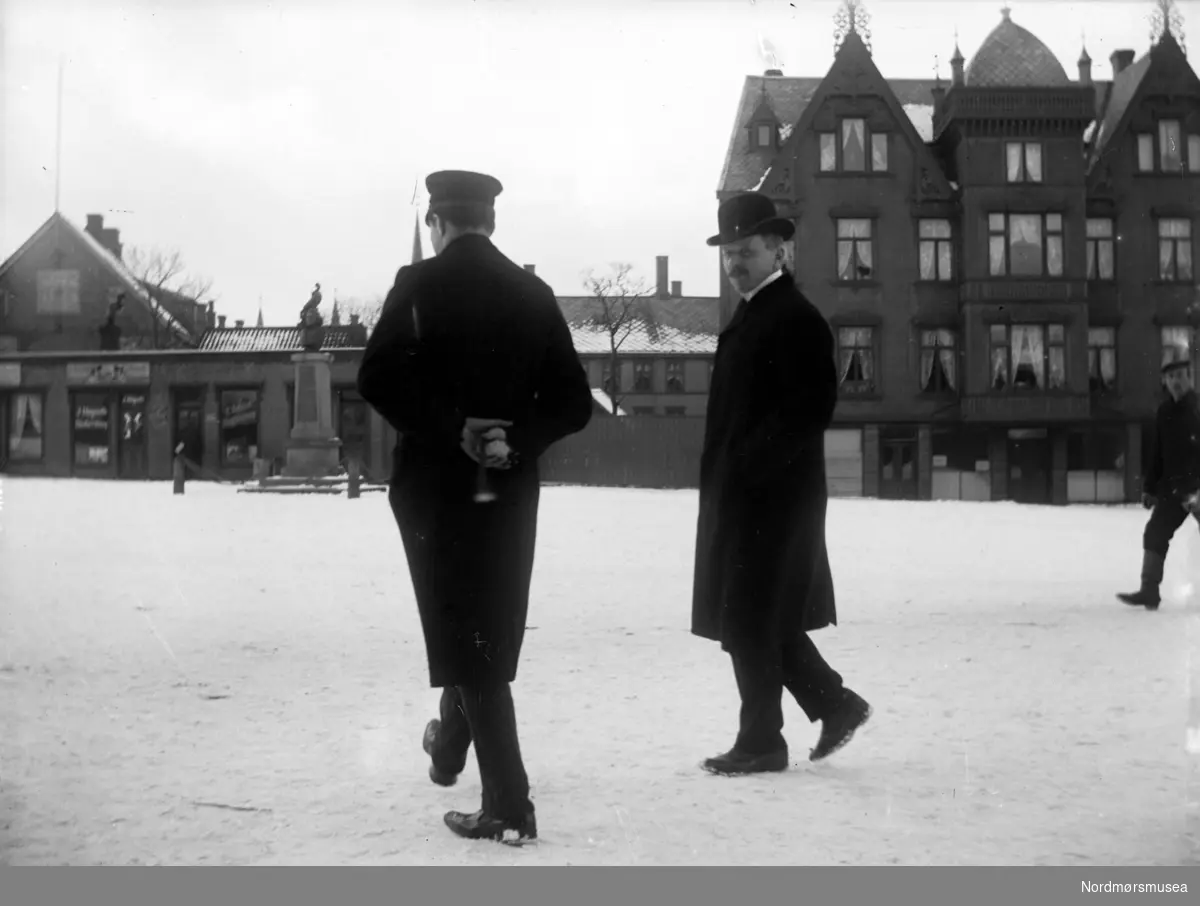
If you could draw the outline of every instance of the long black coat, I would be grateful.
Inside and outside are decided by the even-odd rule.
[[[741,304],[719,339],[710,391],[701,468],[692,621],[693,634],[719,642],[725,650],[771,650],[788,636],[836,624],[835,598],[825,539],[827,492],[823,439],[836,405],[838,384],[832,331],[818,310],[800,293],[788,272]]]
[[[1200,488],[1200,401],[1194,391],[1189,391],[1176,402],[1172,397],[1165,400],[1157,410],[1153,454],[1143,482],[1143,491],[1154,496],[1180,499]]]
[[[401,435],[395,452],[389,498],[404,544],[425,638],[431,687],[514,680],[525,630],[539,500],[538,456],[555,441],[584,428],[591,418],[593,400],[587,378],[552,290],[541,280],[510,261],[485,237],[470,233],[449,244],[439,256],[401,269],[367,346],[358,377],[359,392]],[[461,450],[461,430],[466,416],[511,420],[507,441],[520,457],[514,468],[487,472],[499,499],[487,505],[473,502],[478,465]]]

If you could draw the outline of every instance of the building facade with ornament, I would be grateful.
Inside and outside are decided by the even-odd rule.
[[[890,498],[1004,500],[1034,503],[1119,502],[1137,499],[1162,389],[1160,367],[1168,357],[1195,357],[1199,295],[1193,263],[1200,198],[1200,83],[1176,37],[1179,21],[1161,23],[1148,53],[1120,50],[1112,54],[1113,79],[1096,80],[1085,49],[1073,79],[1045,44],[1003,9],[1000,21],[969,60],[955,47],[950,80],[887,79],[874,64],[864,8],[846,5],[834,64],[822,78],[796,78],[773,69],[745,81],[718,193],[719,200],[743,190],[764,190],[796,225],[792,262],[800,289],[826,315],[836,336],[841,399],[825,444],[832,493]],[[723,324],[736,301],[726,285],[721,302]]]

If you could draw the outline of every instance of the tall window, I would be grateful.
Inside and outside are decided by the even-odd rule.
[[[774,131],[770,125],[760,125],[757,129],[757,138],[758,146],[764,148],[768,148],[772,146],[773,132]]]
[[[921,219],[919,225],[920,275],[923,281],[948,281],[952,279],[952,234],[950,221],[943,219]]]
[[[998,391],[1010,389],[1025,390],[1056,390],[1066,388],[1065,347],[1065,327],[1060,324],[1038,325],[1015,325],[993,324],[990,329],[991,365],[991,389]]]
[[[1191,221],[1183,218],[1163,218],[1158,221],[1159,253],[1159,278],[1164,281],[1177,282],[1188,282],[1193,279]]]
[[[1171,326],[1161,328],[1161,345],[1162,349],[1161,366],[1177,361],[1189,361],[1192,357],[1193,338],[1192,329],[1186,326]]]
[[[889,138],[887,133],[873,133],[869,131],[863,118],[842,119],[839,132],[818,133],[821,172],[887,172],[889,165]]]
[[[1116,390],[1117,368],[1116,329],[1111,327],[1088,328],[1088,353],[1089,387],[1093,394],[1111,393]]]
[[[871,137],[872,159],[871,168],[873,172],[886,172],[888,169],[888,156],[889,146],[887,133],[873,133]]]
[[[1042,183],[1042,147],[1040,143],[1032,142],[1008,142],[1006,146],[1007,181],[1011,183],[1023,182]]]
[[[1181,136],[1180,123],[1176,120],[1160,120],[1158,125],[1159,163],[1160,169],[1165,172],[1177,172],[1183,168],[1183,150],[1181,146]]]
[[[1154,137],[1152,134],[1144,133],[1137,136],[1137,163],[1138,171],[1145,173],[1154,171]]]
[[[653,367],[651,362],[643,362],[639,361],[634,364],[634,392],[647,393],[652,391],[653,385]]]
[[[1187,136],[1187,145],[1188,167],[1189,171],[1193,172],[1200,173],[1200,135],[1193,135]]]
[[[44,451],[43,395],[39,392],[21,392],[11,395],[9,409],[8,457],[11,462],[26,462],[41,461]]]
[[[841,281],[860,281],[870,279],[873,271],[872,221],[868,219],[837,219],[838,248],[838,274]]]
[[[1014,214],[994,213],[989,215],[989,266],[991,276],[1061,276],[1063,272],[1063,219],[1061,213],[1033,214]]]
[[[1088,218],[1086,224],[1087,248],[1087,279],[1109,281],[1114,280],[1114,263],[1115,257],[1113,220],[1109,218]]]
[[[220,454],[222,465],[249,465],[258,455],[259,391],[251,389],[222,390],[220,394]]]
[[[957,388],[956,373],[956,338],[953,331],[944,329],[922,330],[921,335],[921,363],[920,384],[921,392],[935,394],[953,393]]]
[[[684,362],[677,360],[668,360],[666,364],[666,388],[668,393],[681,393],[685,391],[684,372]]]
[[[875,366],[874,331],[872,327],[843,327],[838,330],[839,379],[842,390],[849,393],[872,393],[875,388]]]

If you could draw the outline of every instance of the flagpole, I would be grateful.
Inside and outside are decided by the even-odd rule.
[[[62,129],[62,100],[63,94],[64,60],[60,53],[58,80],[57,105],[56,150],[55,183],[55,192],[54,209],[56,213],[60,211],[61,169]]]

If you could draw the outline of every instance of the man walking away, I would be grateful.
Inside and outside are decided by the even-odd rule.
[[[1153,456],[1143,482],[1143,505],[1152,512],[1144,531],[1141,587],[1136,593],[1119,593],[1118,598],[1127,604],[1157,611],[1160,604],[1160,590],[1166,557],[1171,540],[1190,514],[1200,521],[1200,507],[1195,496],[1200,489],[1200,410],[1193,384],[1189,350],[1183,350],[1180,357],[1164,365],[1162,371],[1169,397],[1159,407],[1156,416]]]
[[[491,242],[500,183],[489,175],[447,170],[427,178],[430,203],[426,218],[436,257],[400,269],[366,349],[358,377],[358,390],[401,436],[394,453],[389,499],[403,542],[421,620],[432,688],[442,688],[439,719],[430,722],[423,739],[432,781],[449,787],[463,769],[473,741],[483,789],[481,809],[471,814],[451,811],[444,818],[451,830],[462,837],[517,842],[537,838],[535,813],[520,749],[510,683],[515,679],[526,623],[540,490],[537,459],[551,444],[589,424],[593,396],[554,293],[543,281],[506,258]]]
[[[786,770],[790,759],[783,734],[782,689],[790,691],[811,722],[822,722],[821,735],[809,758],[817,761],[840,749],[871,714],[867,702],[844,686],[841,677],[825,662],[806,633],[836,623],[835,598],[825,539],[827,496],[823,438],[836,406],[838,387],[832,331],[818,310],[800,293],[786,265],[785,242],[794,235],[793,223],[777,216],[773,202],[761,193],[745,193],[725,201],[718,211],[719,233],[707,242],[720,247],[726,273],[742,300],[719,339],[709,397],[702,461],[693,600],[692,633],[719,643],[731,656],[741,702],[740,729],[732,749],[703,763],[706,771],[727,775]]]

